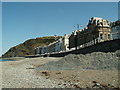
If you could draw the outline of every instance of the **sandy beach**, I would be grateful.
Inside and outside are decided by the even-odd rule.
[[[37,88],[52,87],[56,87],[54,86],[58,87],[58,86],[55,82],[55,81],[50,80],[46,80],[46,78],[43,78],[45,77],[35,75],[34,69],[33,68],[38,65],[41,65],[48,62],[52,60],[59,60],[55,58],[31,58],[33,59],[25,58],[27,59],[23,59],[15,61],[10,61],[2,62],[2,88]]]
[[[2,83],[2,88],[93,88],[104,87],[117,88],[119,87],[118,80],[118,71],[116,70],[86,70],[82,69],[72,70],[37,70],[34,68],[42,66],[47,63],[53,61],[57,61],[61,59],[61,58],[48,57],[44,58],[43,57],[39,57],[37,58],[26,58],[14,61],[12,61],[0,62],[1,65],[2,63],[2,80],[1,79]]]

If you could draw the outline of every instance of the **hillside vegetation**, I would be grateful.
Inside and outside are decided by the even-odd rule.
[[[17,57],[19,57],[29,55],[34,55],[34,49],[39,46],[42,46],[40,47],[45,46],[53,42],[61,37],[62,36],[57,36],[57,38],[56,38],[53,36],[48,36],[46,37],[42,37],[34,39],[30,39],[21,44],[20,44],[9,49],[6,53],[1,56],[4,57],[14,57],[12,56]]]

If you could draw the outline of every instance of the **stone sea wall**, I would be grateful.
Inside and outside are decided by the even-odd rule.
[[[105,41],[107,42],[98,43],[92,46],[87,47],[76,50],[73,51],[60,53],[52,54],[48,55],[51,57],[61,57],[65,56],[69,54],[85,54],[95,52],[106,52],[104,53],[111,52],[115,52],[116,50],[120,50],[120,39],[115,39],[117,40]],[[48,56],[46,55],[45,55],[43,56]]]

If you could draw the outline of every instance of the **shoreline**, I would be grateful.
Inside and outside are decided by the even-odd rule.
[[[9,57],[7,58],[2,58],[0,59],[12,60],[16,60],[14,61],[18,60],[25,59],[25,57]]]

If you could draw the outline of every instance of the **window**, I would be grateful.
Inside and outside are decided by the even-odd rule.
[[[111,35],[109,33],[108,35],[108,39],[111,39]]]
[[[119,32],[120,30],[120,25],[119,27]]]
[[[103,34],[100,34],[100,39],[103,39]]]
[[[104,34],[104,38],[106,41],[107,37],[107,34]]]
[[[104,21],[104,25],[107,25],[106,21]]]

